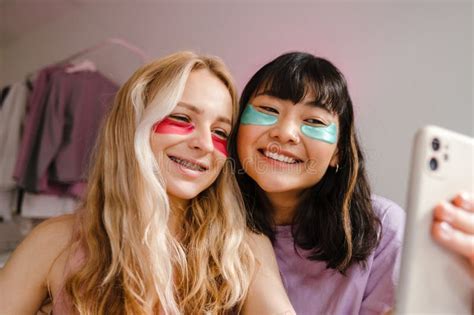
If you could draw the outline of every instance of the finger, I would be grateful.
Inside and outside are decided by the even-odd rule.
[[[474,212],[470,212],[464,211],[460,208],[456,207],[452,204],[447,202],[442,202],[436,206],[434,210],[434,216],[435,220],[447,222],[451,226],[455,229],[460,230],[468,234],[474,235]]]
[[[453,229],[448,223],[444,222],[435,221],[432,226],[432,230],[431,231],[434,239],[439,243],[445,247],[465,257],[469,260],[471,264],[474,264],[474,236],[466,234],[457,230]]]
[[[474,212],[474,200],[473,193],[463,192],[459,194],[453,199],[453,204],[468,211],[473,212]]]

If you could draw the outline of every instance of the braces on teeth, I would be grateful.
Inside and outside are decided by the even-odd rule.
[[[204,168],[200,166],[185,160],[184,160],[171,156],[170,159],[181,165],[193,170],[201,171],[205,171],[205,169]]]

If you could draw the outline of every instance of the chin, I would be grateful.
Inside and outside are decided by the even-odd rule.
[[[186,185],[182,185],[179,187],[174,186],[168,187],[167,192],[168,194],[180,199],[185,200],[190,200],[194,198],[205,189],[200,189],[196,187],[186,187]]]
[[[255,180],[255,181],[260,188],[266,192],[270,193],[283,192],[288,191],[293,189],[288,185],[288,181],[281,180],[277,178],[266,178],[264,179],[259,179]]]

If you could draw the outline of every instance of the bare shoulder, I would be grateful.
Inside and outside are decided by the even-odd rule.
[[[25,250],[31,253],[40,253],[49,254],[56,256],[70,242],[73,231],[75,219],[75,215],[65,215],[53,218],[44,221],[34,228],[18,248],[18,250],[25,251]]]
[[[295,314],[284,288],[280,275],[275,255],[271,241],[267,236],[248,231],[246,233],[246,239],[257,261],[257,267],[245,301],[243,307],[242,314]]]
[[[49,238],[53,237],[62,236],[61,240],[65,241],[65,239],[69,239],[72,235],[74,225],[76,217],[74,214],[67,214],[69,215],[64,215],[48,219],[39,224],[31,233],[39,237]]]
[[[33,229],[31,232],[15,250],[8,260],[4,268],[0,269],[0,291],[5,292],[0,300],[0,309],[7,309],[6,314],[19,314],[33,312],[41,304],[47,293],[47,277],[54,260],[66,249],[72,238],[73,230],[75,219],[75,215],[66,215],[59,217],[46,220]],[[29,284],[25,287],[25,283]]]
[[[60,254],[71,240],[75,218],[75,215],[65,215],[58,217],[49,219],[36,226],[15,250],[6,264],[3,271],[7,272],[11,269],[16,269],[19,267],[26,267],[34,261],[35,270],[39,271],[50,266],[55,257]]]
[[[266,235],[248,230],[245,236],[248,244],[258,262],[267,261],[269,257],[271,261],[275,260],[274,255],[275,257],[272,244],[270,240]]]
[[[70,242],[72,235],[75,218],[75,215],[65,215],[63,216],[57,217],[46,220],[41,223],[32,230],[15,251],[5,267],[7,268],[11,260],[14,260],[19,254],[23,257],[36,257],[35,262],[38,258],[52,255],[55,256]]]
[[[272,248],[272,245],[270,239],[265,235],[261,233],[257,233],[249,230],[247,230],[245,234],[245,237],[247,241],[252,248]]]

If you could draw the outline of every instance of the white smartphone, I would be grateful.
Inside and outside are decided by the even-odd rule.
[[[412,153],[411,168],[407,199],[407,219],[403,247],[400,277],[397,292],[395,310],[397,314],[471,314],[473,305],[474,281],[470,276],[467,261],[443,248],[432,240],[430,230],[434,207],[442,200],[450,200],[461,191],[474,191],[473,178],[473,160],[474,139],[439,127],[427,126],[418,131],[415,137]]]

